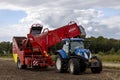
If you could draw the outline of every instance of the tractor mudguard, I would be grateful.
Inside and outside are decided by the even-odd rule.
[[[67,57],[67,55],[65,51],[63,50],[57,50],[57,54],[58,52],[60,56],[64,59],[68,58]]]

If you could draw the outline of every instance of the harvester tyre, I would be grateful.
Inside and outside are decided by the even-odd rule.
[[[71,74],[75,74],[76,75],[80,73],[80,65],[78,59],[72,58],[74,59],[70,59],[69,61],[69,65],[68,68],[69,66],[69,71]]]
[[[17,68],[20,69],[26,69],[27,67],[28,66],[24,65],[21,64],[19,59],[18,58],[17,64]]]
[[[92,73],[100,73],[102,70],[102,64],[101,60],[97,57],[96,56],[92,58],[96,60],[97,60],[99,64],[99,67],[92,67],[91,69]]]
[[[58,54],[57,53],[55,60],[55,67],[57,71],[57,72],[64,73],[62,72],[67,72],[67,70],[64,66],[64,61],[60,55]]]

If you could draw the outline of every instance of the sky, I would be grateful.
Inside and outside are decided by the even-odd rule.
[[[25,36],[29,33],[30,27],[31,25],[35,23],[39,23],[44,26],[44,28],[54,29],[68,24],[71,21],[75,21],[78,25],[82,25],[85,29],[87,36],[88,37],[95,36],[93,37],[103,36],[107,38],[111,38],[120,39],[120,0],[0,0],[0,42],[5,41],[12,41],[13,36]]]

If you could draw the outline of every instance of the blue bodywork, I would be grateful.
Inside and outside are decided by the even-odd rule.
[[[91,54],[90,50],[81,48],[77,48],[74,50],[74,54],[78,56],[80,56],[88,60],[89,59],[91,58]],[[57,54],[58,52],[64,60],[65,59],[68,57],[68,53],[66,53],[62,48],[61,50],[57,50]],[[67,42],[74,41],[84,41],[84,39],[80,38],[69,38],[71,39],[67,38],[62,40],[65,41],[69,41]]]
[[[86,59],[90,59],[91,58],[91,54],[90,50],[86,49],[77,48],[74,53],[77,55],[82,57]]]
[[[64,60],[65,59],[67,58],[67,53],[63,50],[57,50],[57,51],[61,56]]]

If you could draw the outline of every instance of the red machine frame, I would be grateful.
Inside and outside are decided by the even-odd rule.
[[[42,33],[42,29],[43,27],[39,24],[35,24],[31,26],[30,32],[31,33],[27,34],[27,38],[25,37],[13,37],[13,52],[14,60],[17,64],[19,62],[20,65],[28,66],[32,67],[30,66],[37,66],[44,67],[53,66],[54,64],[54,63],[50,56],[48,52],[50,51],[47,49],[61,41],[62,39],[69,38],[78,37],[82,36],[82,34],[80,28],[81,27],[83,26],[79,26],[75,23],[71,23],[69,24],[64,26],[56,29],[54,30],[52,30],[44,29]]]

